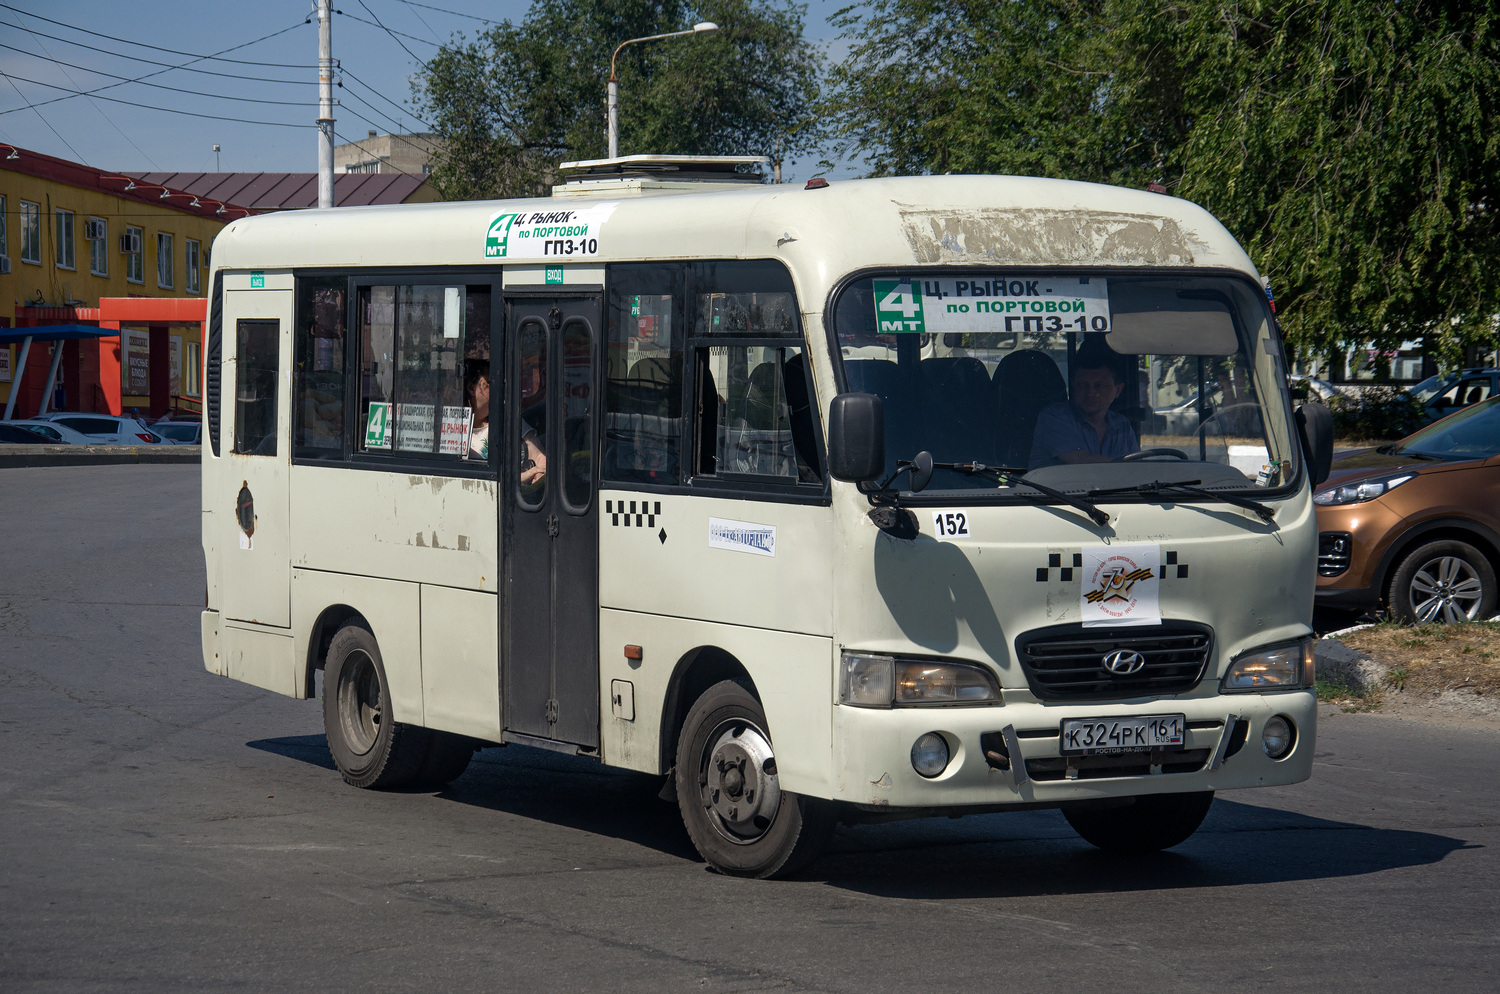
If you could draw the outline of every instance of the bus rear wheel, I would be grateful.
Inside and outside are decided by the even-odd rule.
[[[707,689],[688,712],[679,740],[676,761],[676,791],[684,823],[695,848],[714,869],[729,875],[764,878],[789,875],[809,863],[825,845],[834,827],[832,808],[827,802],[781,790],[766,720],[760,702],[738,682],[724,680]]]
[[[418,778],[428,753],[429,739],[425,729],[393,721],[389,689],[378,645],[372,633],[362,623],[351,623],[340,629],[331,641],[325,666],[323,701],[325,732],[331,755],[345,782],[361,788],[388,789],[408,786]]]
[[[1208,813],[1215,794],[1209,791],[1136,796],[1128,807],[1067,806],[1063,808],[1063,814],[1071,826],[1083,839],[1101,850],[1125,854],[1140,854],[1168,849],[1185,841],[1198,829]]]

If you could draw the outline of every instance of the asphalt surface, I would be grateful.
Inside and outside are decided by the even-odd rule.
[[[203,590],[196,472],[192,466],[122,466],[0,469],[0,505],[6,526],[0,557],[0,991],[563,991],[1392,990],[1494,991],[1500,982],[1500,735],[1372,715],[1335,714],[1322,722],[1315,775],[1309,784],[1221,795],[1200,833],[1172,852],[1129,861],[1104,856],[1078,840],[1054,811],[841,828],[832,851],[798,880],[754,883],[707,872],[654,779],[519,747],[487,750],[443,793],[377,793],[346,787],[331,766],[316,702],[297,702],[211,676],[201,668],[197,625]]]

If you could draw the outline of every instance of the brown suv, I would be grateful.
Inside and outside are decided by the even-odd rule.
[[[1497,575],[1500,565],[1500,397],[1495,397],[1449,416],[1396,443],[1335,460],[1332,473],[1314,495],[1320,535],[1316,600],[1323,607],[1369,609],[1385,604],[1397,618],[1412,621],[1452,622],[1493,616],[1497,602]]]

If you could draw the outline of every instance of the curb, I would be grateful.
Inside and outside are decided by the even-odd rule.
[[[1384,684],[1390,668],[1377,662],[1367,655],[1346,645],[1336,638],[1325,637],[1317,643],[1315,650],[1316,666],[1318,674],[1329,674],[1359,692],[1364,692],[1378,688]]]
[[[99,445],[42,445],[9,444],[0,446],[0,469],[27,467],[129,464],[179,464],[198,463],[201,459],[201,446],[160,444],[145,446]]]

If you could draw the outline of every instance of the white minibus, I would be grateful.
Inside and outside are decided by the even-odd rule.
[[[213,245],[201,491],[208,590],[201,645],[208,670],[296,698],[321,698],[329,750],[345,781],[360,787],[438,786],[460,775],[477,749],[508,744],[555,750],[666,778],[697,851],[721,872],[768,878],[804,866],[840,821],[1058,807],[1083,838],[1102,849],[1137,853],[1180,844],[1199,827],[1217,790],[1295,783],[1309,777],[1316,739],[1311,620],[1317,540],[1311,487],[1327,474],[1331,442],[1327,409],[1290,405],[1282,340],[1260,276],[1237,242],[1201,207],[1161,194],[1055,180],[969,175],[765,185],[758,160],[639,156],[570,164],[550,199],[289,211],[238,220]]]

